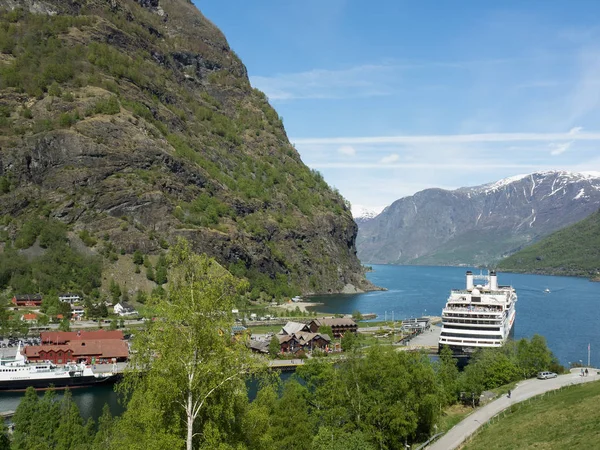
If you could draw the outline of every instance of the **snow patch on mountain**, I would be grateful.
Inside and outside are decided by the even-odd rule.
[[[377,216],[384,210],[385,206],[372,206],[356,205],[352,205],[351,211],[354,219],[371,219]]]

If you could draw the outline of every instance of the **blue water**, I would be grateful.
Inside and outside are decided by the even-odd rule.
[[[510,284],[515,287],[518,296],[515,339],[541,334],[547,339],[548,345],[563,365],[581,361],[587,364],[587,347],[591,343],[591,364],[600,367],[600,283],[594,283],[582,278],[500,273],[498,279],[500,285]],[[376,320],[391,319],[392,313],[397,320],[425,315],[440,316],[451,288],[465,288],[465,272],[470,268],[460,267],[405,266],[375,265],[367,277],[374,284],[389,289],[360,294],[319,296],[311,297],[312,301],[323,303],[314,309],[322,312],[347,314],[357,310],[363,313],[376,313],[380,317]],[[476,275],[480,270],[471,268]],[[545,293],[544,289],[549,289],[551,293]]]

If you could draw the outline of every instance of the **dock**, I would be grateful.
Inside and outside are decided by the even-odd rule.
[[[273,360],[269,361],[269,368],[278,370],[283,371],[295,371],[297,367],[304,365],[304,360],[300,359],[291,359],[289,360]]]
[[[427,330],[417,335],[408,342],[406,346],[400,348],[400,350],[407,351],[412,351],[425,350],[431,353],[438,353],[438,343],[441,332],[441,327],[433,325]]]

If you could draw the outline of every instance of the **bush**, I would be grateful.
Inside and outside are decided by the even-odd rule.
[[[97,100],[93,107],[88,111],[91,112],[87,115],[96,114],[103,114],[112,115],[120,113],[120,105],[118,100],[114,95],[109,97]]]

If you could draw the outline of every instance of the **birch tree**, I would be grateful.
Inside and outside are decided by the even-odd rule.
[[[252,360],[245,345],[235,339],[232,333],[233,318],[231,313],[235,298],[246,286],[210,258],[192,253],[186,241],[180,240],[171,250],[169,259],[170,263],[168,293],[164,299],[153,299],[150,306],[156,311],[156,319],[148,323],[147,329],[136,336],[133,344],[132,371],[126,375],[125,388],[129,389],[130,399],[126,412],[119,422],[120,438],[115,440],[118,447],[149,450],[154,449],[231,448],[242,425],[243,409],[248,405],[244,379],[252,369]]]

